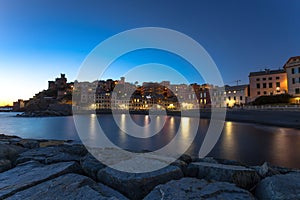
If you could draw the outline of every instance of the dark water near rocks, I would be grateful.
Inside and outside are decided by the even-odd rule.
[[[208,156],[227,159],[236,160],[253,165],[262,164],[265,160],[276,165],[300,168],[300,130],[289,128],[284,128],[233,122],[225,122],[224,128],[220,138]],[[193,155],[197,155],[210,122],[206,119],[200,119],[199,128],[194,140],[190,133],[191,129],[190,124],[196,119],[190,118],[182,118],[182,127],[179,127],[180,122],[180,118],[171,116],[165,117],[162,116],[152,119],[153,127],[147,126],[141,134],[141,138],[130,136],[120,129],[114,121],[112,115],[103,115],[99,116],[93,115],[84,115],[81,121],[87,124],[87,130],[81,138],[88,140],[92,143],[97,140],[97,133],[95,133],[95,128],[98,123],[111,141],[115,144],[125,149],[140,150],[155,150],[161,148],[170,142],[175,136],[177,131],[181,129],[176,145],[179,149],[185,146],[190,146],[188,152]],[[12,117],[17,113],[0,113],[0,133],[10,135],[16,135],[25,138],[47,139],[80,140],[72,116],[64,117],[24,118]],[[144,126],[150,123],[149,116],[139,115],[133,115],[132,118],[137,125]],[[155,135],[152,135],[152,128],[161,123],[161,119],[166,121],[161,131]],[[127,126],[129,122],[127,118],[120,114],[119,118],[121,129]]]

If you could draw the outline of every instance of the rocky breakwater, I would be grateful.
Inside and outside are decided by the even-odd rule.
[[[19,117],[40,117],[59,116],[68,116],[72,115],[72,105],[66,104],[62,104],[57,103],[53,104],[50,104],[46,107],[42,109],[38,108],[40,107],[26,108],[26,111],[21,114],[16,115]]]
[[[213,158],[193,159],[185,154],[172,164],[162,169],[147,173],[127,173],[115,170],[99,162],[80,144],[75,144],[70,141],[41,140],[25,139],[13,136],[0,135],[0,199],[134,199],[221,199],[300,199],[300,174],[299,170],[272,166],[265,162],[262,166],[247,166],[237,162]],[[104,155],[109,163],[113,156],[119,156],[121,162],[129,161],[133,158],[128,155],[123,154],[114,149],[97,150]],[[154,163],[165,162],[167,158],[156,156],[150,156],[144,159],[150,159]]]

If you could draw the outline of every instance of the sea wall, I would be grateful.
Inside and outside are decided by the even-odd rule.
[[[127,173],[118,171],[108,167],[94,158],[82,144],[75,144],[70,141],[24,139],[14,136],[0,135],[0,199],[134,199],[253,199],[300,199],[300,171],[296,169],[291,169],[275,166],[265,163],[261,166],[248,166],[238,162],[213,158],[192,158],[187,155],[183,155],[177,160],[163,169],[147,173]],[[109,149],[109,153],[105,152],[108,160],[119,153],[116,149]],[[155,162],[164,162],[166,158],[157,156],[144,159],[155,159]],[[127,156],[117,155],[123,159],[119,162],[127,161],[134,158]]]

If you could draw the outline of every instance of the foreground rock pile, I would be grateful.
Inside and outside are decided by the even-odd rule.
[[[81,144],[73,144],[69,141],[56,141],[23,139],[19,137],[0,135],[0,199],[122,199],[148,199],[165,199],[236,199],[300,199],[300,171],[272,166],[266,163],[261,166],[251,167],[232,161],[211,158],[193,159],[185,155],[172,164],[160,170],[147,173],[126,173],[115,170],[99,162]],[[114,154],[115,149],[110,149],[107,159]],[[164,158],[152,157],[157,162],[163,162]],[[123,156],[127,161],[132,158]]]

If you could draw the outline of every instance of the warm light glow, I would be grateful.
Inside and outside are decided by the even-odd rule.
[[[12,102],[10,101],[0,101],[0,106],[8,106],[6,105],[11,106],[12,106]]]
[[[171,109],[175,108],[174,104],[169,104],[168,108]]]

